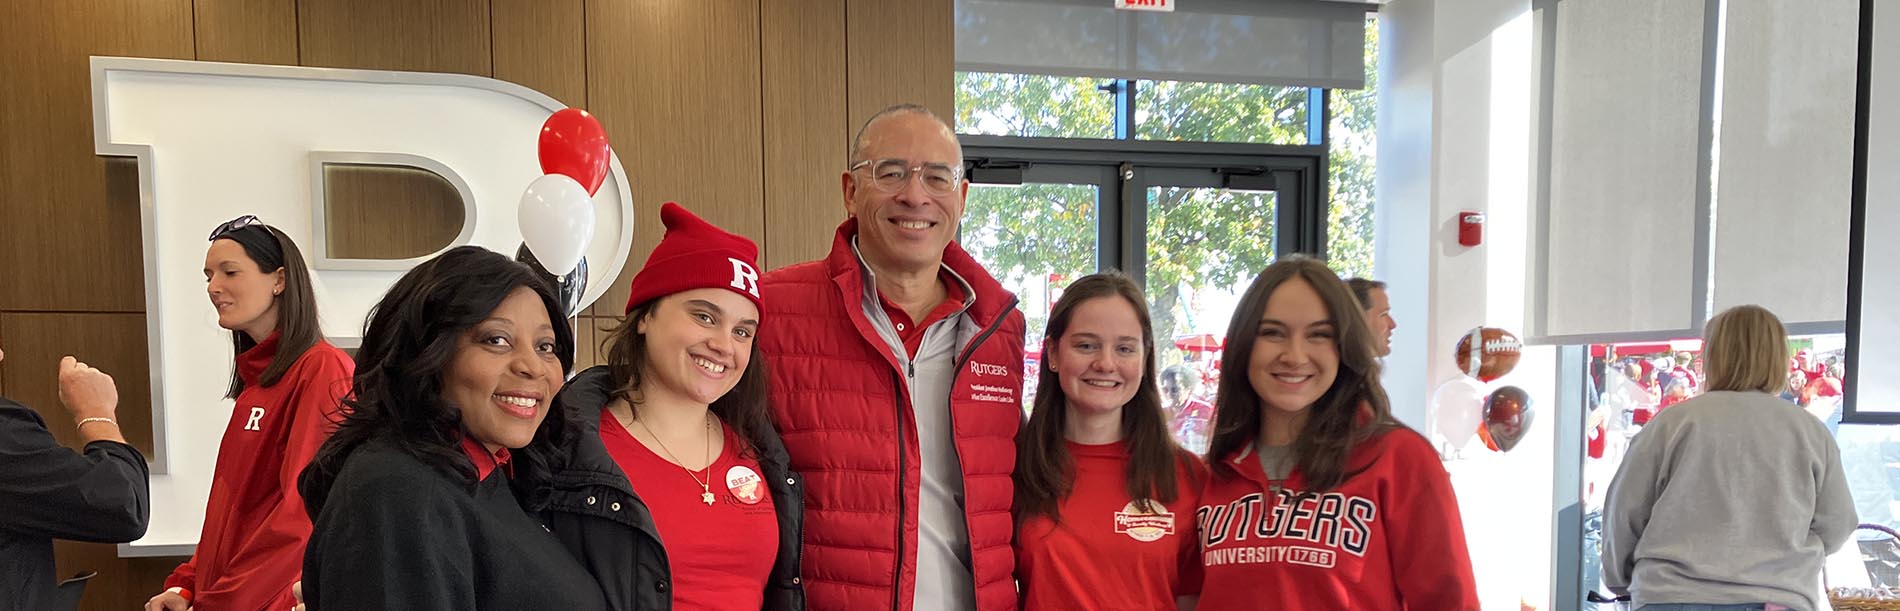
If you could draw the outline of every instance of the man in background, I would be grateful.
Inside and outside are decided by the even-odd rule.
[[[1356,277],[1345,281],[1361,305],[1367,322],[1373,331],[1373,336],[1378,338],[1377,355],[1382,358],[1391,354],[1391,337],[1397,325],[1391,314],[1391,309],[1384,282]]]

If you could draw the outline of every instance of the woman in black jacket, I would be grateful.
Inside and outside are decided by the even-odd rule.
[[[299,486],[314,524],[303,564],[303,596],[310,609],[407,610],[553,609],[587,611],[607,609],[599,585],[519,502],[517,493],[546,478],[548,448],[565,447],[570,422],[550,407],[572,362],[573,335],[552,290],[526,266],[475,246],[454,248],[406,273],[374,309],[365,331],[347,415],[301,476]]]
[[[789,469],[786,451],[766,413],[766,367],[753,340],[760,324],[755,244],[703,221],[670,202],[660,212],[668,231],[633,282],[626,318],[612,336],[606,365],[582,371],[556,399],[557,408],[574,416],[580,431],[555,465],[547,486],[538,491],[536,505],[549,529],[598,578],[611,606],[622,611],[664,609],[803,609],[803,592],[798,577],[802,496],[802,480]]]

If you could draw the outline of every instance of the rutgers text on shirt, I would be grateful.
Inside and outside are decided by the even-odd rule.
[[[1017,393],[1010,369],[1006,366],[972,360],[966,366],[971,375],[971,383],[963,390],[971,400],[1000,403],[1013,405],[1017,404]]]

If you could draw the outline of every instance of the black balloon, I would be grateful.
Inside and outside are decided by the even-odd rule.
[[[588,262],[583,256],[574,269],[564,276],[556,276],[544,268],[524,242],[517,250],[514,258],[519,262],[526,264],[554,289],[567,318],[571,318],[578,314],[588,279]]]
[[[1533,417],[1531,396],[1523,389],[1513,386],[1503,386],[1492,393],[1486,398],[1483,410],[1483,422],[1487,432],[1499,450],[1508,452],[1519,442],[1530,425]]]

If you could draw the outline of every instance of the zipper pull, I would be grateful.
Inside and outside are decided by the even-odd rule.
[[[907,377],[913,379],[914,379],[915,375],[915,366],[914,361],[907,361]]]

